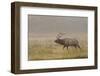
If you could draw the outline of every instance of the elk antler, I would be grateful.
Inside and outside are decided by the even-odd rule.
[[[56,37],[57,38],[61,38],[63,34],[64,35],[66,33],[58,33]]]

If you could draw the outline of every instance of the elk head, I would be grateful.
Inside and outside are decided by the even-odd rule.
[[[63,39],[60,38],[66,33],[58,33],[56,37],[57,38],[54,42],[61,44],[65,43],[64,42]]]

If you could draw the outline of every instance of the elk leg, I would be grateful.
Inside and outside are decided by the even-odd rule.
[[[81,49],[79,45],[77,47]]]
[[[64,50],[65,46],[65,44],[63,47]]]
[[[74,46],[75,48],[76,50],[76,46]]]
[[[68,46],[66,46],[67,48],[68,51]]]

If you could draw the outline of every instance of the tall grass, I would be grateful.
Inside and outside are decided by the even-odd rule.
[[[62,59],[72,59],[83,58],[87,58],[88,57],[88,53],[86,40],[80,40],[82,39],[79,40],[81,48],[82,49],[71,47],[69,47],[68,51],[66,47],[65,49],[61,48],[64,46],[55,43],[53,39],[42,39],[44,40],[40,39],[29,39],[28,46],[28,60],[47,60]]]

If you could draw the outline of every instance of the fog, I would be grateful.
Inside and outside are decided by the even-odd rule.
[[[87,17],[81,17],[67,16],[49,16],[43,15],[45,16],[41,15],[28,15],[28,32],[32,34],[34,33],[35,34],[44,34],[57,33],[61,32],[68,33],[87,33],[88,19]]]

